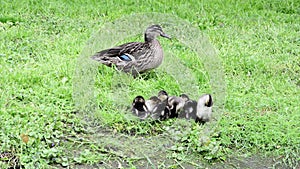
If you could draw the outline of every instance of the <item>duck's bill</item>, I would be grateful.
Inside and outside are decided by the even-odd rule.
[[[162,33],[161,36],[166,38],[170,39],[172,38],[168,35],[164,33]]]

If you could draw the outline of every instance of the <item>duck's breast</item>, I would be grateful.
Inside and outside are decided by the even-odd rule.
[[[152,61],[154,66],[156,66],[153,68],[156,68],[162,63],[163,59],[163,50],[159,42],[160,41],[154,40],[152,49],[153,51],[153,59]]]
[[[159,42],[157,40],[153,40],[150,44],[149,42],[149,49],[144,51],[146,52],[145,53],[139,57],[140,58],[136,61],[136,65],[139,71],[140,72],[144,72],[153,69],[157,68],[162,62],[163,60],[163,51],[161,47]]]

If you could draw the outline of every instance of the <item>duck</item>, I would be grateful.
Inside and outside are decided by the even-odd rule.
[[[164,57],[162,48],[157,38],[159,36],[169,39],[171,39],[171,37],[165,33],[160,25],[150,25],[146,30],[144,34],[144,42],[131,42],[123,44],[122,45],[103,50],[95,54],[90,58],[110,67],[115,67],[119,70],[128,73],[132,74],[134,77],[140,74],[147,72],[160,66],[162,62]]]
[[[158,93],[158,98],[163,102],[166,104],[166,108],[169,110],[169,114],[168,118],[177,118],[184,105],[185,102],[184,101],[182,98],[175,96],[169,96],[167,92],[164,90],[160,90]]]
[[[150,113],[147,106],[146,106],[144,97],[142,96],[136,96],[133,101],[132,104],[132,109],[131,107],[132,114],[138,117],[139,119],[144,120],[150,115]]]
[[[180,96],[184,101],[185,102],[183,108],[182,112],[180,112],[179,116],[178,114],[178,118],[183,118],[189,120],[193,119],[194,120],[198,119],[197,118],[196,114],[197,112],[197,101],[193,100],[191,100],[187,94],[181,94]]]
[[[176,96],[169,96],[168,99],[167,103],[167,107],[168,107],[170,111],[170,115],[169,118],[178,118],[178,117],[180,113],[183,109],[185,102],[183,99],[183,98]]]
[[[156,96],[151,96],[149,100],[146,100],[146,105],[151,115],[150,115],[152,119],[157,120],[166,120],[169,116],[169,110],[166,106],[166,103],[162,101]]]
[[[211,121],[212,117],[212,113],[213,99],[211,95],[212,94],[205,94],[201,96],[200,97],[197,104],[197,110],[196,117],[197,115],[196,122],[203,124],[207,122]]]

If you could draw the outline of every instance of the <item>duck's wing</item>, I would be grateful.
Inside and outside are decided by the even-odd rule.
[[[109,65],[108,61],[111,64],[117,64],[114,62],[118,62],[122,61],[126,62],[133,61],[138,58],[141,54],[143,50],[146,46],[145,43],[137,42],[131,42],[122,45],[107,49],[101,51],[92,56],[91,58],[102,63]]]

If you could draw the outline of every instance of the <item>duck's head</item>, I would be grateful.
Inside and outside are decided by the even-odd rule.
[[[138,104],[136,103],[140,104],[144,104],[145,103],[145,99],[141,96],[136,96],[134,100],[133,99],[133,104]]]
[[[180,97],[186,102],[190,100],[188,95],[186,94],[181,94]]]
[[[164,101],[168,99],[168,93],[164,90],[160,90],[158,93],[158,98],[162,101]]]
[[[154,39],[158,36],[160,36],[170,39],[171,37],[165,33],[164,32],[162,29],[160,25],[151,25],[153,26],[149,26],[146,30],[145,35],[145,41],[150,41]]]
[[[150,99],[153,103],[157,104],[161,102],[161,100],[156,96],[151,96],[153,97],[150,97],[149,101]]]
[[[206,107],[212,107],[213,105],[213,100],[211,95],[209,94],[206,94],[202,95],[199,99],[198,104],[200,104]]]
[[[213,103],[213,100],[211,95],[209,94],[207,94],[206,99],[205,105],[208,107],[212,107]]]
[[[132,104],[133,108],[134,108],[140,111],[146,111],[144,110],[145,108],[145,99],[141,96],[136,96],[133,101]]]

